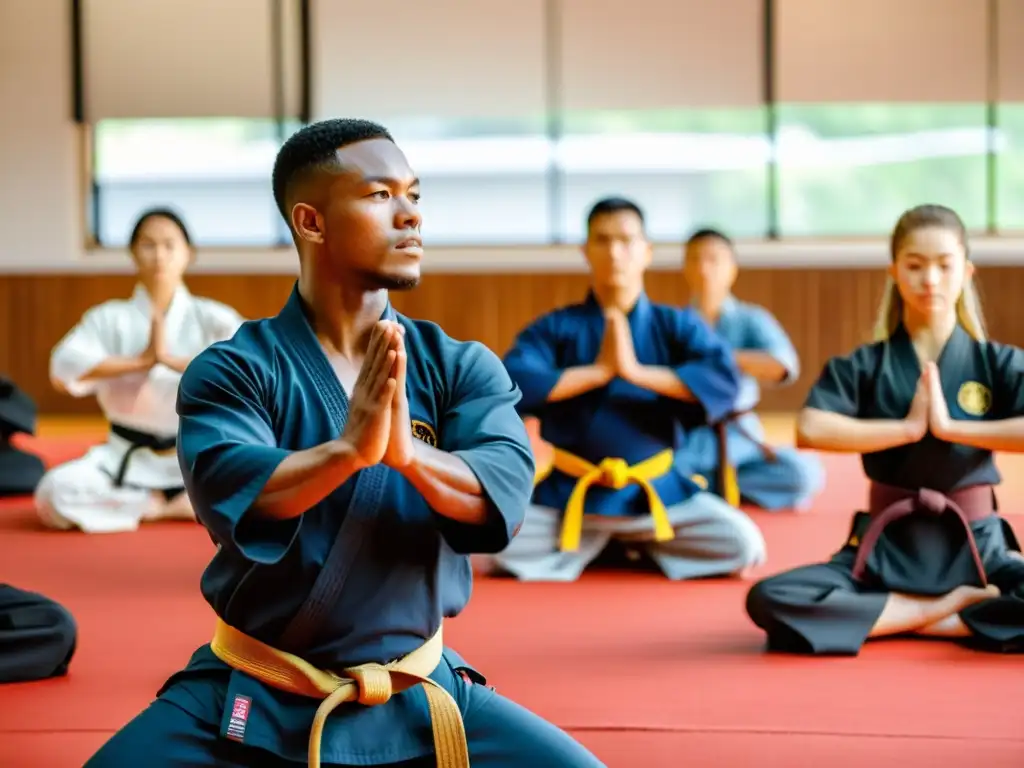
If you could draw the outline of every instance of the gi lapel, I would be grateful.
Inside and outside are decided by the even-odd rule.
[[[165,339],[189,339],[187,324],[195,321],[195,302],[192,296],[185,286],[181,285],[177,289],[165,315],[164,324]]]
[[[326,560],[308,596],[282,633],[280,648],[297,653],[311,646],[327,615],[337,603],[357,554],[363,543],[366,530],[365,520],[375,517],[379,509],[385,488],[388,469],[381,464],[361,471],[357,474],[355,488],[338,533]],[[329,363],[304,313],[296,284],[291,297],[279,316],[288,331],[287,338],[294,340],[297,356],[326,400],[335,432],[341,435],[348,415],[348,398]],[[394,320],[395,314],[389,302],[382,319]]]
[[[973,380],[978,373],[973,353],[975,348],[973,340],[963,327],[958,323],[943,349],[937,361],[944,396],[953,418],[962,418],[956,414],[958,410],[968,417],[978,418],[986,413],[991,402],[991,394],[984,381]]]
[[[892,375],[896,390],[893,394],[898,400],[903,395],[913,397],[922,373],[922,368],[911,338],[902,323],[894,332],[889,339],[889,363],[892,367]]]

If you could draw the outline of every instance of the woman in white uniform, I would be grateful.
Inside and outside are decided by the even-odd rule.
[[[74,397],[95,396],[112,429],[106,443],[92,448],[83,457],[54,467],[42,479],[35,494],[36,508],[45,525],[58,529],[77,528],[89,533],[135,531],[141,522],[164,519],[195,519],[185,491],[176,455],[176,400],[179,378],[190,360],[213,342],[231,337],[244,320],[235,310],[219,302],[191,295],[182,280],[195,255],[185,223],[170,210],[156,209],[142,214],[131,235],[130,248],[139,280],[130,299],[113,299],[90,309],[52,351],[49,374],[55,388]]]

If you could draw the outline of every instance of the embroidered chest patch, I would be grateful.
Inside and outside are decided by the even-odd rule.
[[[433,427],[423,421],[413,420],[411,422],[412,435],[417,439],[433,447],[437,447],[437,436]]]
[[[992,404],[992,392],[980,382],[968,381],[960,386],[957,396],[957,403],[964,413],[973,416],[982,416],[988,413]]]

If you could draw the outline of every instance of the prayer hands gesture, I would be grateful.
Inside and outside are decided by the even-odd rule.
[[[396,382],[396,388],[391,401],[390,430],[388,445],[383,457],[383,464],[396,469],[408,466],[414,459],[414,447],[406,386],[407,354],[404,344],[404,328],[395,324],[399,329],[398,338],[397,355],[391,374]]]
[[[921,440],[929,431],[939,439],[944,439],[950,430],[951,420],[942,388],[939,372],[935,363],[927,363],[924,367],[910,409],[905,421],[910,429],[910,436],[913,441]]]
[[[163,362],[167,354],[165,338],[165,319],[162,313],[154,311],[151,316],[151,327],[148,345],[142,354],[142,359],[151,367]]]
[[[929,404],[928,417],[929,428],[933,435],[940,439],[946,439],[951,427],[951,419],[943,391],[939,372],[936,363],[929,363],[925,366],[922,377],[928,389],[928,400]]]
[[[637,359],[633,343],[632,335],[628,319],[622,311],[617,309],[607,309],[605,313],[605,330],[600,352],[596,363],[606,368],[613,376],[617,376],[627,381],[632,381],[635,374],[640,365]]]
[[[367,353],[354,386],[349,408],[349,416],[342,439],[354,448],[361,466],[371,466],[381,463],[394,468],[406,467],[413,459],[414,448],[406,388],[407,353],[404,344],[404,328],[394,321],[379,321],[372,331]]]
[[[908,430],[909,442],[916,442],[924,438],[929,428],[929,389],[925,375],[922,375],[918,382],[914,397],[905,420]]]
[[[381,321],[373,328],[366,355],[355,383],[349,405],[349,414],[342,438],[355,451],[359,465],[372,466],[380,463],[388,449],[392,431],[392,414],[395,395],[398,390],[397,367],[400,349],[404,357],[403,333],[400,326],[395,322]],[[404,362],[402,369],[404,379]],[[404,380],[402,388],[404,397]]]

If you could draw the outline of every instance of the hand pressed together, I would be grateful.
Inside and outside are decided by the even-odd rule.
[[[943,391],[939,372],[935,363],[927,363],[924,367],[906,419],[912,438],[919,440],[930,431],[936,438],[943,439],[949,434],[951,419]]]
[[[167,355],[165,332],[165,319],[162,313],[155,311],[151,314],[149,342],[139,358],[151,367],[163,362]]]
[[[640,365],[637,359],[628,318],[620,309],[608,309],[605,313],[605,329],[601,348],[596,362],[607,369],[614,376],[621,378],[626,381],[632,381]]]
[[[393,467],[405,466],[412,461],[413,442],[406,391],[406,351],[404,345],[404,330],[397,322],[380,320],[372,330],[368,349],[355,383],[349,405],[349,415],[342,438],[353,450],[360,466],[372,466],[382,462]]]

